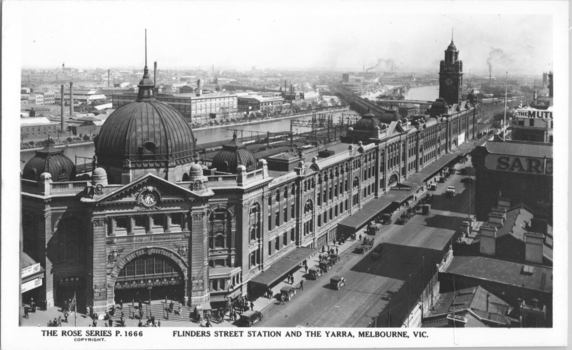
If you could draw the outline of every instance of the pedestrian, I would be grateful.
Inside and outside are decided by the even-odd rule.
[[[64,320],[67,324],[68,320],[68,316],[69,314],[67,310],[64,312]]]
[[[142,303],[141,299],[139,299],[138,304],[139,309],[141,310],[142,308]]]
[[[280,304],[285,305],[285,296],[283,295],[281,295],[280,300]]]
[[[29,319],[29,313],[28,306],[25,305],[24,308],[24,318]]]
[[[139,327],[143,327],[143,325],[141,319],[139,319],[138,326]]]
[[[361,233],[359,236],[359,240],[361,241],[362,237]]]
[[[97,327],[97,321],[95,318],[93,321],[93,325],[91,326],[96,327]]]
[[[339,254],[338,247],[336,247],[336,255],[338,255]]]
[[[58,316],[57,322],[58,326],[61,326],[61,316],[62,315]]]
[[[66,301],[64,302],[64,306],[63,310],[64,312],[68,310],[69,310],[69,305],[68,301]]]
[[[159,319],[157,326],[157,327],[161,327],[161,323]]]
[[[305,267],[305,272],[307,275],[308,271],[308,266],[307,265],[303,266]]]
[[[31,312],[35,313],[35,310],[36,306],[33,298],[31,298],[30,302],[30,306]]]
[[[108,323],[109,323],[109,327],[113,327],[113,319],[111,318],[109,318]]]
[[[304,289],[303,286],[304,281],[302,279],[300,282],[300,289],[304,290],[302,289]]]
[[[211,325],[210,320],[207,316],[206,323],[206,327],[212,327],[212,323]]]
[[[119,305],[122,310],[123,308],[123,303],[121,299],[120,298]]]
[[[250,307],[251,311],[253,311],[254,305],[254,304],[251,300],[250,303]]]

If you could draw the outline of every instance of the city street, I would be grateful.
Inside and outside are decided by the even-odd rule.
[[[430,216],[417,214],[404,225],[391,224],[383,227],[381,232],[375,238],[374,249],[364,254],[357,254],[358,242],[341,254],[341,261],[316,281],[308,280],[304,285],[304,290],[298,290],[293,299],[284,305],[278,305],[277,301],[263,310],[264,320],[255,326],[260,327],[366,327],[377,316],[381,316],[378,320],[386,326],[399,327],[407,316],[408,304],[415,301],[422,290],[421,277],[427,280],[436,271],[423,271],[422,264],[433,267],[442,260],[442,247],[448,244],[453,234],[467,218],[469,206],[469,198],[474,196],[474,182],[466,183],[460,180],[469,177],[457,174],[451,176],[443,183],[439,183],[436,191],[428,191],[434,195]],[[347,278],[347,285],[340,290],[331,290],[329,283],[334,274]],[[370,255],[379,243],[383,243],[381,258],[375,261],[370,260]],[[455,186],[456,194],[452,199],[445,196],[447,186]],[[474,170],[468,162],[456,168],[468,167],[469,173],[474,175]],[[389,313],[394,323],[388,324]],[[407,283],[411,277],[411,286]],[[394,214],[394,221],[399,215]],[[435,264],[427,264],[431,260]]]

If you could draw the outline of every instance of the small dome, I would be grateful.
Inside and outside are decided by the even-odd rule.
[[[190,176],[193,177],[202,177],[203,175],[203,169],[201,165],[196,163],[192,163],[190,169]]]
[[[447,49],[449,51],[457,51],[457,49],[453,41],[451,41],[451,42]]]
[[[431,107],[428,111],[430,115],[434,116],[435,115],[442,114],[447,112],[449,107],[446,101],[442,98],[438,98],[438,99],[434,101]]]
[[[369,110],[367,113],[363,115],[361,119],[357,121],[355,125],[353,126],[353,130],[366,131],[374,131],[376,126],[380,126],[381,122],[376,118],[374,116]]]
[[[107,174],[105,170],[105,169],[99,167],[95,169],[94,169],[92,173],[92,176],[106,176]]]
[[[43,149],[35,151],[35,156],[28,161],[24,167],[22,174],[22,178],[34,181],[42,180],[41,175],[48,172],[51,176],[54,182],[62,182],[75,180],[76,174],[75,166],[71,160],[63,154],[63,149],[58,150],[49,142]]]
[[[472,91],[467,95],[467,100],[472,104],[476,104],[477,100],[477,96],[474,92],[474,90],[470,90]]]
[[[219,171],[231,173],[236,173],[239,165],[245,166],[247,173],[257,169],[257,163],[254,157],[241,142],[236,139],[236,133],[235,133],[232,140],[227,144],[223,145],[223,149],[216,154],[213,158],[211,168],[215,168]]]

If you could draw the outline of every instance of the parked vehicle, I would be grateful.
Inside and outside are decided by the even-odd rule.
[[[382,224],[378,224],[371,222],[368,225],[367,230],[367,234],[372,235],[379,233],[382,226]]]
[[[330,283],[331,288],[337,290],[341,289],[346,283],[346,279],[343,277],[339,276],[335,276],[331,278]]]
[[[326,272],[330,269],[331,269],[332,265],[331,261],[324,259],[325,260],[321,260],[319,264],[320,269],[325,273]]]
[[[386,225],[391,224],[392,220],[392,215],[389,213],[385,213],[381,215],[381,219],[380,221],[382,225]]]
[[[311,279],[317,280],[322,274],[322,273],[321,269],[313,267],[308,269],[308,274]]]
[[[281,296],[284,295],[286,301],[287,301],[291,300],[296,293],[296,289],[294,287],[290,286],[285,286],[281,288],[280,291]]]
[[[262,320],[263,316],[261,312],[259,311],[245,311],[247,312],[243,312],[240,316],[239,323],[244,326],[249,327],[250,327],[255,323]]]
[[[433,191],[437,190],[436,189],[436,184],[431,184],[428,186],[428,190]]]
[[[453,197],[455,195],[456,191],[454,186],[448,186],[446,191],[446,195],[449,197]]]

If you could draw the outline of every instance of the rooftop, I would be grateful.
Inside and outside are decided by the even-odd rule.
[[[545,157],[549,159],[553,159],[553,145],[545,143],[534,143],[514,141],[510,142],[488,142],[484,145],[487,151],[492,154],[497,154],[517,156],[541,158]]]
[[[524,270],[527,265],[522,263],[513,262],[480,256],[455,256],[446,272],[452,274],[460,275],[483,280],[519,287],[523,286],[528,289],[551,293],[553,289],[553,271],[551,267],[538,266],[534,266],[531,273]]]

